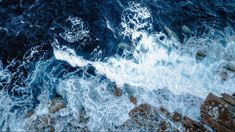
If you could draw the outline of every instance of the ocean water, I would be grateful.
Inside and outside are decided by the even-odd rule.
[[[48,130],[39,118],[48,115],[53,119],[53,126],[56,131],[73,130],[70,128],[86,128],[92,131],[112,130],[121,125],[130,118],[128,112],[136,106],[128,100],[131,95],[135,96],[138,104],[147,103],[157,108],[164,107],[171,112],[176,111],[195,120],[200,120],[200,106],[209,92],[219,96],[222,92],[232,94],[235,90],[235,2],[231,0],[224,1],[214,0],[207,1],[181,0],[174,1],[168,0],[137,0],[133,1],[115,0],[97,0],[93,1],[83,0],[50,1],[42,0],[28,0],[13,1],[1,0],[0,5],[0,107],[0,130],[7,131]],[[66,107],[55,113],[49,115],[48,105],[50,101],[60,95],[66,103]],[[114,96],[115,87],[120,88],[121,96]],[[26,117],[28,111],[33,111],[32,116]]]

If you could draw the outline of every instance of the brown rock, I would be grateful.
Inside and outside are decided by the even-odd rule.
[[[119,88],[115,87],[114,90],[115,97],[116,96],[121,96],[121,90]]]
[[[131,94],[129,101],[130,99],[130,103],[131,102],[136,105],[137,105],[137,99],[132,95]]]
[[[214,121],[217,122],[225,127],[229,128],[230,129],[235,130],[235,117],[234,119],[235,111],[235,107],[229,103],[223,100],[223,99],[216,96],[210,93],[207,97],[203,105],[201,105],[201,115],[207,115],[211,118],[202,118],[204,119],[203,122],[207,123],[211,123],[211,124],[207,124],[210,126],[214,128],[218,128],[215,126],[214,127],[212,121],[207,121],[207,119],[213,120]]]
[[[159,128],[158,131],[163,132],[164,132],[169,128],[168,124],[164,121],[163,121],[159,124]]]
[[[180,113],[176,112],[175,111],[172,117],[172,120],[175,122],[180,122],[182,119],[182,115]]]
[[[160,107],[160,112],[161,112],[168,117],[172,116],[171,115],[170,112],[165,109],[166,108]]]
[[[145,112],[150,111],[151,107],[150,105],[146,104],[142,104],[140,105],[137,107],[136,107],[129,112],[129,115],[132,116],[136,113],[145,114]]]
[[[88,122],[89,118],[86,114],[86,112],[84,108],[80,113],[79,116],[79,123],[83,123],[86,124]]]
[[[232,105],[234,105],[235,107],[235,97],[229,95],[225,93],[223,94],[222,95],[222,99],[226,101]]]
[[[230,130],[222,125],[222,124],[219,123],[214,120],[209,116],[207,114],[201,113],[201,115],[202,119],[201,119],[203,123],[207,124],[211,127],[213,128],[218,132],[231,132],[231,130]]]
[[[203,125],[198,122],[194,121],[191,119],[185,116],[184,118],[183,116],[182,123],[184,126],[186,130],[186,131],[191,132],[203,132],[208,131]]]
[[[31,111],[27,111],[26,114],[26,118],[28,118],[32,116],[34,112],[30,110]]]
[[[54,113],[64,108],[66,107],[64,106],[66,106],[64,101],[62,97],[56,97],[52,99],[50,104],[49,111],[50,113]]]
[[[50,132],[54,132],[54,128],[51,126],[50,128]]]

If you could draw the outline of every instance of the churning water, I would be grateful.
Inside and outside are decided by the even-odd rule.
[[[216,1],[210,2],[192,1],[166,2],[158,0],[136,1],[70,1],[63,2],[59,1],[47,2],[42,0],[27,2],[23,0],[19,3],[8,3],[3,0],[1,4],[1,13],[11,12],[10,4],[22,7],[22,12],[12,13],[12,17],[1,15],[2,20],[8,18],[6,23],[1,21],[1,41],[0,86],[0,130],[29,130],[35,123],[38,117],[49,113],[48,102],[56,96],[61,95],[66,103],[66,107],[50,116],[56,118],[55,125],[55,130],[63,130],[70,125],[78,127],[86,127],[90,130],[108,130],[121,125],[130,118],[128,112],[136,106],[129,101],[130,95],[135,95],[138,104],[147,103],[158,108],[162,105],[170,111],[177,111],[194,119],[199,120],[199,108],[208,93],[218,94],[235,92],[235,37],[234,27],[235,17],[234,2],[228,1],[224,2]],[[114,96],[114,90],[116,86],[121,89],[122,96],[118,97]],[[19,38],[14,40],[16,46],[19,40],[22,47],[15,50],[13,42],[7,39]],[[85,112],[86,122],[80,122],[80,115]],[[24,116],[29,111],[35,111],[29,119]],[[22,41],[26,35],[26,41]]]

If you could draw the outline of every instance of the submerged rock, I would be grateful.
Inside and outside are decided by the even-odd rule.
[[[184,25],[182,27],[182,31],[185,33],[192,34],[193,32],[192,31],[188,26]]]
[[[221,71],[220,74],[221,79],[225,81],[226,80],[228,79],[228,73],[225,71]]]
[[[176,112],[175,111],[172,117],[172,120],[175,122],[180,122],[182,119],[182,115],[180,113]]]
[[[210,131],[206,129],[202,124],[191,119],[187,117],[184,117],[182,120],[182,122],[184,126],[186,131],[189,132],[201,132]]]
[[[235,65],[231,64],[228,64],[224,66],[225,69],[231,72],[234,72],[235,74]]]
[[[27,119],[28,118],[31,117],[34,113],[34,111],[30,110],[28,111],[27,111],[25,115]]]
[[[235,130],[235,98],[227,94],[222,94],[222,98],[220,98],[210,93],[207,97],[204,103],[201,107],[201,114],[202,122],[207,124],[211,127],[217,131],[222,132],[222,131],[229,132]]]
[[[52,99],[50,103],[49,110],[50,113],[54,113],[66,107],[65,101],[64,101],[62,97],[56,97]]]
[[[114,95],[118,97],[119,96],[121,96],[121,89],[116,87],[114,89]]]
[[[167,27],[165,25],[164,30],[167,34],[169,38],[170,37],[176,39],[178,42],[180,40],[177,34],[173,31]]]
[[[125,43],[119,43],[118,46],[119,49],[130,51],[131,50],[131,46]]]
[[[131,103],[134,103],[132,104],[137,105],[137,101],[136,96],[135,98],[132,94],[129,99]]]
[[[196,54],[196,59],[198,60],[202,60],[206,57],[206,53],[203,51],[198,51]]]
[[[138,130],[145,131],[183,131],[184,129],[182,125],[178,123],[173,123],[171,116],[166,116],[161,110],[154,107],[148,104],[142,104],[138,106],[137,106],[129,112],[129,115],[131,119],[126,121],[123,125],[119,126],[116,127],[116,130],[119,131],[140,131]]]

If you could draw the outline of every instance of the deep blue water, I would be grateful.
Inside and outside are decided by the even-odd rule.
[[[118,49],[118,43],[125,43],[131,46],[132,40],[130,36],[125,36],[121,34],[123,27],[121,26],[123,11],[130,18],[136,14],[125,10],[130,2],[129,0],[0,0],[0,71],[0,89],[3,95],[10,98],[8,99],[16,103],[9,103],[9,108],[0,107],[0,130],[5,130],[7,123],[12,121],[4,117],[4,112],[14,113],[15,119],[28,110],[35,109],[42,101],[38,98],[45,90],[49,92],[48,97],[50,99],[60,94],[56,89],[58,83],[69,76],[75,75],[80,78],[85,75],[88,79],[92,76],[96,76],[94,65],[89,65],[82,68],[78,67],[74,67],[63,61],[56,60],[53,53],[53,42],[58,41],[59,45],[63,45],[75,50],[77,55],[81,56],[87,60],[93,61],[97,59],[104,61],[108,58],[117,55],[122,55],[124,51]],[[170,37],[169,32],[167,32],[166,27],[173,31],[182,45],[184,45],[187,38],[196,37],[202,37],[206,34],[209,34],[212,29],[218,31],[224,32],[225,28],[229,27],[231,31],[234,31],[235,25],[235,0],[135,0],[131,2],[139,3],[142,6],[147,8],[151,13],[151,17],[146,19],[141,19],[140,22],[151,21],[153,27],[149,30],[146,26],[141,29],[149,33],[156,32],[162,32],[166,34]],[[74,42],[66,41],[60,34],[66,30],[72,28],[72,22],[67,18],[77,18],[83,21],[83,27],[73,30],[75,32],[85,27],[85,30],[89,30],[89,36],[82,37]],[[93,51],[96,49],[103,52],[97,57],[97,53]],[[98,82],[104,80],[113,81],[102,76]],[[184,25],[191,28],[188,32],[183,29]],[[227,42],[221,41],[225,48]],[[112,28],[106,26],[108,21]],[[57,78],[52,81],[50,80],[52,77]],[[134,25],[128,25],[131,27]],[[211,39],[216,36],[212,36]]]

